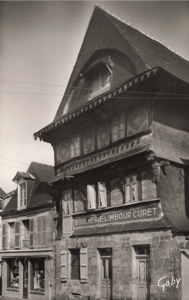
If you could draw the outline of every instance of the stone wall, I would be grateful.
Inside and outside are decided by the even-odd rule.
[[[98,248],[112,248],[112,273],[113,287],[112,289],[113,299],[136,300],[136,278],[133,272],[133,247],[139,245],[150,245],[150,261],[151,275],[150,300],[161,299],[172,300],[176,299],[181,300],[181,280],[176,288],[176,278],[178,281],[181,277],[181,258],[180,249],[185,248],[189,248],[189,242],[186,241],[184,236],[178,235],[173,236],[169,230],[165,231],[161,231],[134,233],[93,236],[86,238],[82,237],[78,238],[67,238],[56,242],[56,264],[55,268],[56,276],[56,287],[55,300],[65,299],[66,300],[79,298],[80,299],[100,299],[98,283],[98,267]],[[89,279],[87,283],[82,283],[78,280],[73,280],[69,279],[65,282],[61,282],[60,277],[60,254],[61,250],[81,247],[82,244],[87,245],[88,249],[88,275]],[[162,288],[169,280],[170,286],[168,284]],[[158,282],[162,287],[158,287]],[[167,277],[161,280],[159,280],[163,277]]]

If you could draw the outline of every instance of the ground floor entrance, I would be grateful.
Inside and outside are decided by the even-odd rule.
[[[112,249],[101,249],[99,250],[100,256],[101,274],[101,299],[105,300],[109,300],[112,299]]]

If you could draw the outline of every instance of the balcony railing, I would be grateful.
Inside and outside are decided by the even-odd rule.
[[[22,243],[22,248],[29,248],[30,245],[29,240],[28,238],[27,240],[23,240]]]

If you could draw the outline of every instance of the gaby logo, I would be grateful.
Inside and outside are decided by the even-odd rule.
[[[174,285],[176,285],[176,287],[177,289],[181,280],[181,278],[177,279],[177,278],[172,277],[171,281],[167,280],[167,281],[164,279],[168,277],[165,277],[167,276],[163,277],[158,280],[158,285],[156,285],[162,288],[162,291],[166,290],[165,289],[165,287],[170,287]]]

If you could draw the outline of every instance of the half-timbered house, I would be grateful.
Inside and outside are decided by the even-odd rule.
[[[185,238],[189,231],[189,193],[188,189],[189,173],[189,125],[188,120],[189,62],[184,59],[163,45],[96,6],[64,96],[52,123],[34,134],[34,137],[49,143],[54,147],[56,180],[52,183],[63,192],[59,205],[58,226],[56,246],[56,278],[55,283],[56,299],[130,299],[135,300],[160,299],[188,299],[189,289],[187,282],[189,271],[189,245]]]

